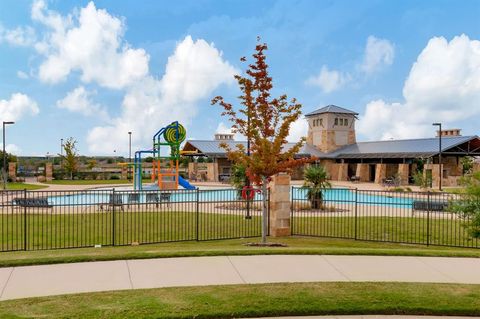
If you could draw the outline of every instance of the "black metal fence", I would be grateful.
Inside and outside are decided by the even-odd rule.
[[[33,250],[125,245],[182,241],[194,241],[254,237],[261,236],[261,209],[262,195],[257,193],[254,199],[248,202],[238,197],[238,191],[231,189],[217,189],[213,190],[140,191],[94,190],[84,191],[0,191],[0,251]]]
[[[297,235],[340,238],[345,238],[359,240],[449,246],[476,248],[480,247],[479,240],[471,237],[466,226],[470,222],[457,214],[448,211],[449,206],[452,201],[459,200],[457,195],[443,193],[421,192],[400,192],[348,189],[329,189],[322,191],[322,197],[309,196],[309,189],[292,187],[292,234]]]

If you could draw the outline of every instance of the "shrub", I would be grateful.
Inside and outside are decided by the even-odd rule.
[[[110,180],[120,180],[120,176],[116,175],[111,175],[110,178]]]
[[[459,199],[451,202],[449,206],[449,210],[457,214],[462,219],[465,221],[465,226],[468,230],[470,235],[475,238],[480,238],[480,172],[477,172],[472,175],[466,176],[461,180],[461,184],[465,187],[464,191],[459,195]]]

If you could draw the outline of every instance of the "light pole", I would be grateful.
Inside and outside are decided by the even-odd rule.
[[[5,146],[6,142],[5,133],[5,126],[10,124],[14,124],[14,122],[12,121],[3,121],[3,190],[6,190],[6,181],[7,177],[6,164],[6,155]]]
[[[130,174],[131,166],[131,159],[132,161],[131,154],[131,140],[132,132],[130,131],[128,132],[129,136],[129,165],[126,167],[128,167],[127,174],[127,179],[130,180],[130,178],[131,172]]]
[[[436,126],[438,126],[439,127],[438,131],[439,143],[439,190],[442,191],[442,168],[442,124],[440,123],[434,123],[431,125]]]
[[[62,171],[62,175],[63,173],[63,138],[61,138],[61,142],[60,147],[61,145],[60,152],[61,150],[60,155],[60,167]]]

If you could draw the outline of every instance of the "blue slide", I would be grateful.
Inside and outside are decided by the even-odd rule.
[[[184,188],[188,190],[194,190],[197,188],[192,185],[186,180],[180,176],[179,175],[179,180],[178,181],[180,185]]]

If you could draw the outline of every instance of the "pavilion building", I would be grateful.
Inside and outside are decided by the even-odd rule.
[[[358,118],[358,113],[335,105],[329,105],[305,115],[308,127],[307,139],[305,144],[297,155],[299,157],[315,157],[318,163],[326,167],[331,180],[342,181],[357,180],[363,182],[383,183],[387,179],[396,178],[403,186],[412,182],[412,176],[423,166],[421,170],[425,176],[431,179],[433,188],[437,186],[441,177],[443,186],[457,186],[459,178],[463,175],[462,158],[468,156],[480,156],[480,140],[478,136],[461,136],[459,128],[439,131],[436,137],[415,139],[362,142],[356,142],[355,122]],[[198,156],[205,156],[210,160],[206,163],[190,163],[189,170],[189,177],[209,181],[221,181],[229,178],[231,170],[231,164],[226,157],[226,151],[220,147],[220,143],[226,143],[233,147],[240,143],[246,145],[246,141],[235,141],[232,134],[216,134],[214,140],[188,140],[184,146],[184,150],[197,152]],[[292,177],[301,178],[301,174]],[[442,160],[439,164],[440,153]],[[439,146],[441,137],[441,151]]]

